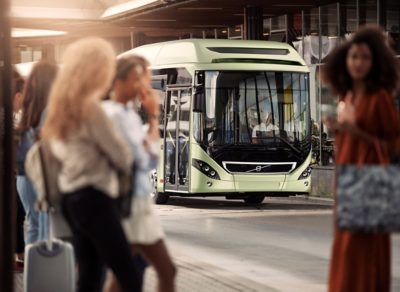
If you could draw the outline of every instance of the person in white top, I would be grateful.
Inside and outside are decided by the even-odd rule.
[[[270,112],[266,113],[263,117],[263,122],[261,122],[261,124],[255,126],[252,131],[252,143],[255,144],[260,144],[262,140],[263,137],[271,136],[273,135],[273,131],[279,131],[279,127],[278,127],[273,123],[272,118],[272,113]]]
[[[63,66],[59,73],[51,90],[47,118],[42,132],[43,138],[49,141],[54,157],[61,162],[61,170],[58,176],[59,188],[62,194],[62,210],[72,232],[79,273],[77,292],[101,291],[103,286],[104,265],[112,269],[124,291],[141,291],[142,285],[129,245],[122,227],[114,199],[119,196],[119,173],[130,174],[133,158],[126,144],[102,109],[101,100],[111,85],[115,70],[116,57],[112,46],[104,40],[97,38],[86,38],[71,44],[64,53]]]
[[[160,149],[159,117],[160,113],[159,99],[151,87],[151,78],[150,71],[146,68],[150,65],[146,60],[138,56],[131,56],[118,59],[117,70],[109,100],[103,101],[103,108],[119,130],[127,143],[135,159],[134,196],[132,202],[131,217],[123,220],[122,224],[126,235],[132,247],[133,255],[141,254],[155,269],[158,277],[158,292],[175,292],[174,280],[176,269],[169,254],[164,241],[164,234],[154,208],[154,204],[150,195],[152,190],[149,174],[151,170],[156,168]],[[121,291],[118,282],[110,272],[107,278],[104,291],[111,292]],[[144,128],[140,117],[132,105],[140,101],[148,117],[148,128]]]

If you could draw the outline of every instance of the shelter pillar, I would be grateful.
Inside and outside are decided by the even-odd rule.
[[[248,40],[259,40],[263,39],[263,7],[257,6],[246,6],[244,9],[244,38]]]

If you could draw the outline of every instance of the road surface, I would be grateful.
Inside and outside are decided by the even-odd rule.
[[[275,199],[267,198],[261,206],[246,206],[240,201],[227,201],[222,198],[205,199],[201,198],[172,198],[167,205],[156,207],[167,235],[168,244],[173,255],[178,259],[183,259],[205,269],[214,271],[216,279],[221,275],[253,287],[257,291],[326,291],[326,286],[332,239],[332,202],[325,200],[308,200],[304,198],[289,198]],[[396,236],[393,240],[393,291],[400,291],[400,238]],[[245,288],[231,291],[247,290]]]

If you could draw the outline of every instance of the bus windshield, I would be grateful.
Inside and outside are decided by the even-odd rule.
[[[205,80],[206,103],[204,117],[204,132],[199,139],[202,144],[209,147],[214,147],[241,145],[263,145],[288,147],[294,150],[304,149],[303,145],[309,145],[310,134],[310,115],[309,96],[308,73],[259,71],[206,71]]]

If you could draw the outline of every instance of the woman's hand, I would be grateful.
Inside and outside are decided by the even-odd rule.
[[[337,118],[331,116],[324,118],[323,122],[330,131],[343,131],[354,132],[356,129],[356,118],[355,111],[354,107],[348,98],[345,99],[347,100],[339,102],[337,112]]]
[[[159,124],[160,108],[159,99],[156,92],[149,86],[144,87],[141,95],[141,103],[149,118],[149,122],[148,139],[154,141],[158,141],[160,138],[159,128]]]
[[[340,122],[338,120],[331,118],[327,118],[324,122],[326,126],[330,131],[334,132],[338,131],[339,132],[344,132],[346,131],[353,134],[358,133],[358,128],[355,123],[350,122],[345,120]]]
[[[151,88],[144,88],[141,95],[141,103],[146,112],[149,116],[159,116],[160,114],[160,108],[159,99],[155,91]]]
[[[347,97],[344,101],[339,102],[338,107],[338,117],[337,119],[339,124],[355,125],[356,124],[356,120],[355,109],[353,105]]]

